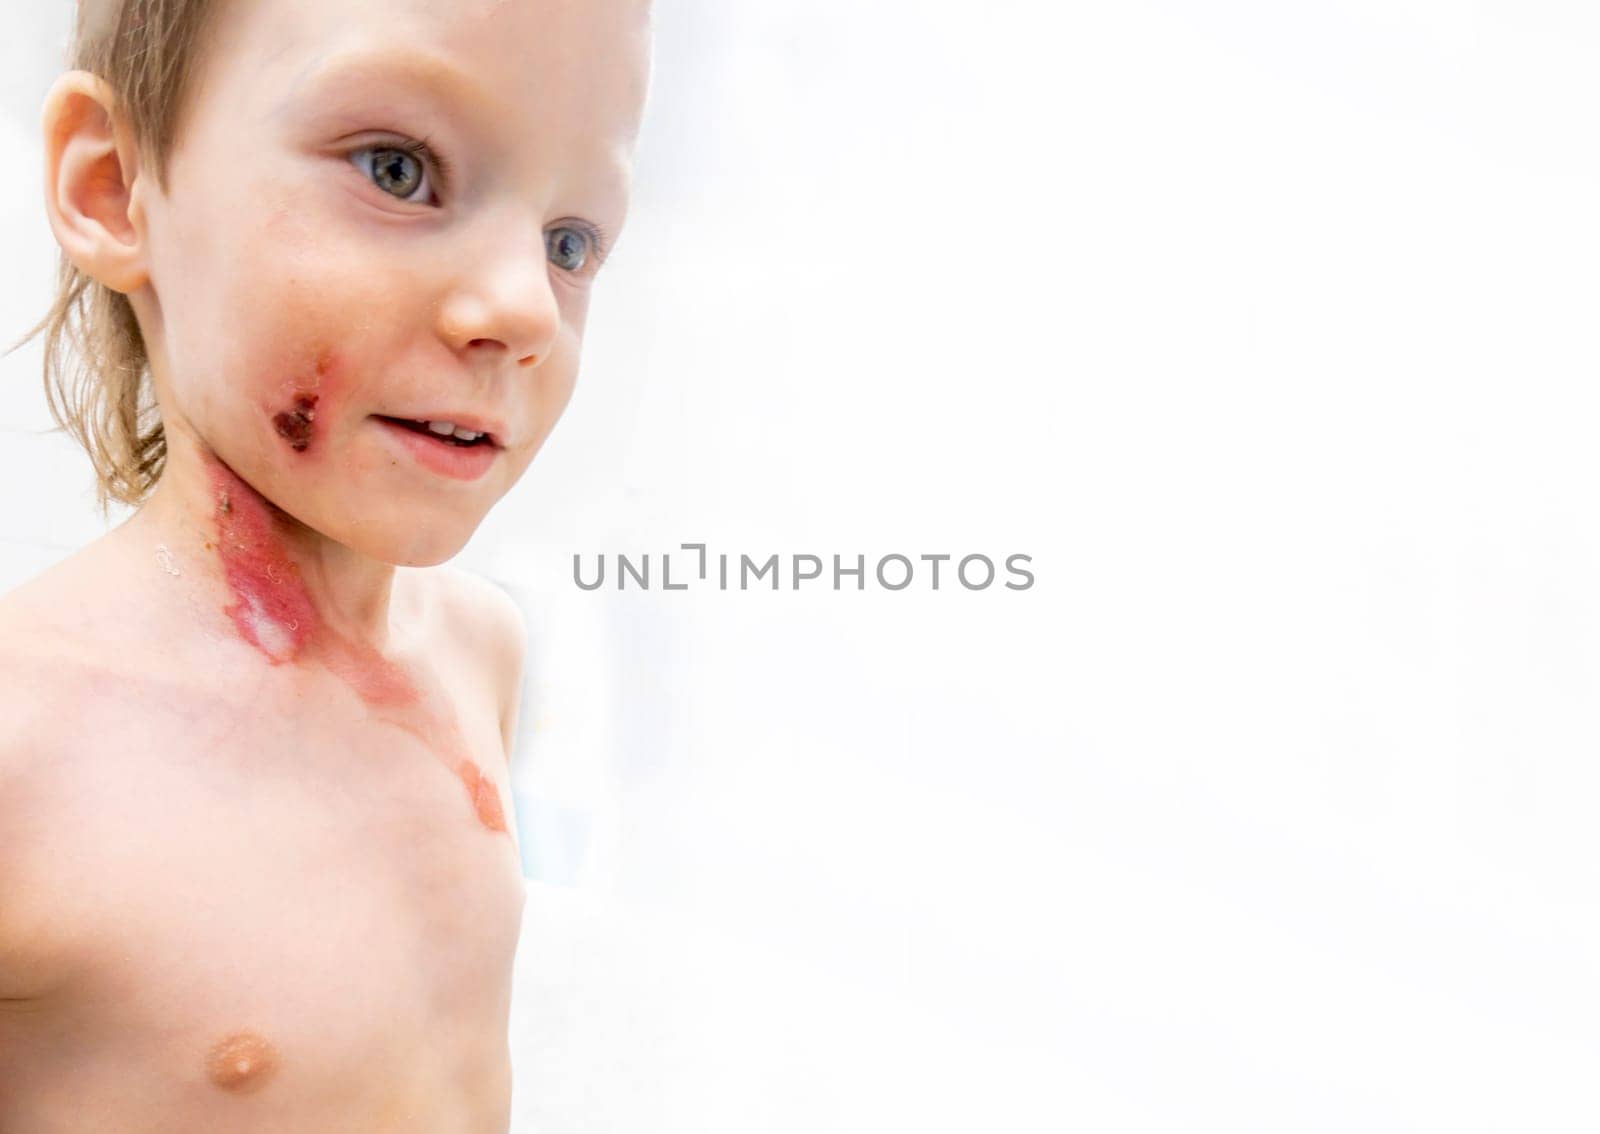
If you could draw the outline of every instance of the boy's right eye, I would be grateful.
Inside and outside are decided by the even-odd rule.
[[[423,155],[413,152],[407,147],[389,145],[365,148],[351,152],[350,160],[382,190],[400,200],[426,202],[432,194],[425,192],[418,196],[418,190],[429,190],[428,169]]]

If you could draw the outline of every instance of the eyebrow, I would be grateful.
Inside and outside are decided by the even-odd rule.
[[[282,106],[287,107],[303,96],[307,89],[316,90],[335,80],[349,81],[396,80],[439,89],[452,96],[481,100],[487,91],[474,77],[443,56],[415,49],[379,51],[352,51],[325,57],[312,61],[291,84]]]

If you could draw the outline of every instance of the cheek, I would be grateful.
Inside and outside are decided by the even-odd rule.
[[[316,464],[329,448],[329,435],[350,395],[350,357],[324,325],[291,319],[255,325],[238,325],[223,365],[196,378],[207,386],[201,398],[206,407],[201,425],[207,441],[220,455],[242,462],[234,467],[253,467],[261,454],[277,466]]]
[[[555,355],[535,386],[535,399],[541,417],[552,422],[562,414],[572,397],[579,377],[582,347],[581,328],[570,324],[564,324],[555,346]]]
[[[381,404],[385,384],[431,315],[430,279],[398,241],[377,239],[341,196],[318,198],[304,186],[279,187],[239,200],[204,199],[167,217],[160,294],[167,334],[167,353],[178,410],[198,427],[209,446],[239,468],[290,470],[315,466],[340,447],[339,434],[350,428],[348,407]]]
[[[342,371],[337,354],[331,347],[321,347],[307,360],[296,360],[282,365],[275,371],[264,376],[267,388],[279,394],[277,402],[268,401],[263,412],[269,415],[276,438],[293,454],[308,455],[315,449],[320,451],[319,432],[317,418],[319,407],[324,407],[324,422],[332,415],[328,412],[339,402]]]
[[[575,334],[566,332],[559,338],[555,356],[537,371],[534,381],[528,387],[526,410],[527,429],[522,444],[516,447],[515,462],[518,477],[539,451],[559,422],[574,394],[579,375],[579,341]]]
[[[330,436],[341,424],[346,404],[357,395],[362,374],[382,372],[381,358],[394,344],[387,329],[377,321],[395,310],[362,293],[362,279],[350,279],[299,258],[263,270],[263,287],[233,300],[238,314],[223,323],[232,327],[222,387],[230,402],[226,415],[229,426],[262,439],[278,459],[300,464],[314,463],[328,452]]]

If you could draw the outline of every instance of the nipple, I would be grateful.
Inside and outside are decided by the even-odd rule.
[[[254,1033],[240,1032],[223,1039],[213,1046],[206,1061],[208,1079],[217,1087],[230,1093],[240,1094],[252,1092],[264,1085],[277,1068],[277,1055],[271,1044]]]

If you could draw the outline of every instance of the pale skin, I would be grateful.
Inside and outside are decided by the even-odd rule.
[[[71,72],[53,87],[44,112],[47,214],[60,245],[83,271],[130,297],[145,337],[170,456],[158,489],[130,520],[0,602],[0,1124],[4,1131],[506,1131],[509,1122],[509,986],[523,898],[508,775],[524,640],[517,609],[495,588],[444,564],[525,470],[571,399],[596,265],[622,227],[648,72],[648,11],[642,0],[242,0],[227,5],[206,45],[163,185],[99,79]],[[492,434],[483,468],[447,476],[427,441],[380,418],[452,420]],[[426,139],[451,175],[400,145]]]

